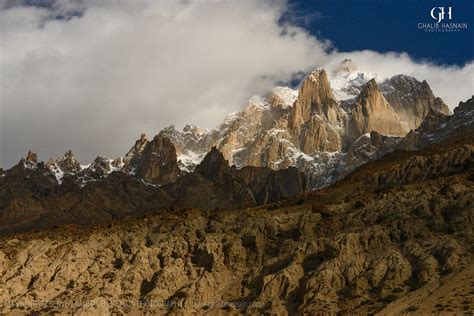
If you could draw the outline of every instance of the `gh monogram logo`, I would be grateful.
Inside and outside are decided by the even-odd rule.
[[[445,7],[433,7],[431,10],[431,17],[439,22],[436,23],[440,23],[440,22],[445,19]],[[452,19],[452,7],[448,7],[447,13],[449,21],[450,20]],[[437,17],[436,15],[437,12]]]

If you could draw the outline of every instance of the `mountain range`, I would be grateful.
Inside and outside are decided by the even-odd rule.
[[[140,138],[122,168],[103,158],[95,160],[94,167],[83,168],[67,153],[60,170],[73,170],[59,184],[47,165],[38,162],[32,152],[14,168],[2,172],[0,179],[1,222],[0,255],[0,312],[7,314],[52,314],[56,313],[91,314],[249,314],[383,315],[468,314],[474,310],[474,203],[474,97],[457,107],[451,116],[430,109],[420,125],[401,139],[371,131],[369,135],[357,141],[366,152],[378,149],[386,137],[397,140],[392,151],[359,167],[337,182],[301,195],[305,177],[295,166],[276,171],[265,167],[232,167],[215,146],[190,173],[183,173],[178,166],[176,153],[169,139],[159,136],[148,142]],[[173,165],[158,163],[172,158]]]
[[[0,314],[52,314],[56,313],[89,314],[292,314],[340,315],[368,314],[389,315],[455,313],[468,313],[474,310],[474,234],[474,97],[459,104],[452,113],[444,102],[433,94],[427,82],[402,74],[388,78],[360,70],[351,60],[344,60],[335,71],[320,69],[311,72],[296,91],[288,87],[275,87],[268,96],[253,96],[242,110],[231,114],[215,129],[204,129],[189,125],[180,132],[170,125],[149,139],[143,133],[124,156],[113,159],[99,156],[89,165],[81,164],[70,150],[61,157],[43,162],[31,151],[12,168],[0,171]]]
[[[382,79],[376,74],[359,70],[351,60],[344,60],[337,69],[329,74],[322,68],[309,73],[298,91],[285,87],[275,87],[267,97],[254,96],[243,109],[229,115],[216,129],[203,129],[188,125],[180,132],[172,126],[165,128],[150,140],[143,134],[123,157],[112,159],[99,156],[89,165],[82,165],[69,149],[63,156],[45,163],[38,161],[36,153],[31,152],[10,170],[0,170],[0,232],[6,232],[71,223],[105,222],[125,216],[143,214],[164,209],[194,207],[206,210],[246,208],[274,202],[327,186],[343,178],[362,165],[381,158],[395,150],[418,150],[445,139],[453,133],[471,134],[473,120],[472,99],[459,105],[452,115],[446,104],[432,92],[427,82],[403,75]]]
[[[420,126],[430,111],[449,116],[450,111],[446,104],[432,92],[427,82],[403,75],[382,79],[377,74],[358,70],[354,63],[347,59],[342,62],[336,70],[329,74],[323,69],[314,70],[304,81],[298,91],[285,87],[275,87],[267,97],[253,96],[242,110],[231,114],[215,129],[206,129],[188,125],[180,132],[172,126],[163,129],[150,141],[143,134],[124,156],[111,160],[99,155],[90,165],[80,165],[70,150],[63,156],[47,162],[46,167],[60,185],[65,177],[71,177],[82,186],[89,182],[104,178],[114,171],[121,171],[134,176],[151,185],[160,185],[176,181],[182,174],[191,173],[213,147],[220,151],[231,166],[240,169],[246,166],[265,167],[276,170],[294,167],[303,172],[308,180],[308,188],[313,189],[332,183],[366,162],[379,158],[396,147],[403,137]],[[25,159],[34,163],[36,159],[30,156]]]

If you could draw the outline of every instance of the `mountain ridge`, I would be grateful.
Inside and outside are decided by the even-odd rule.
[[[188,124],[180,132],[171,126],[161,130],[157,135],[169,139],[174,148],[178,167],[170,167],[173,175],[164,182],[174,181],[183,174],[191,172],[212,147],[216,147],[228,162],[238,168],[246,166],[266,167],[276,170],[295,167],[306,174],[311,188],[317,188],[332,183],[354,168],[394,149],[395,143],[418,127],[431,110],[446,115],[451,113],[441,99],[434,96],[427,82],[404,75],[383,78],[376,74],[358,70],[357,65],[350,60],[344,60],[334,72],[327,72],[323,69],[314,70],[303,82],[298,92],[287,87],[276,87],[265,97],[254,96],[250,99],[248,105],[239,111],[231,114],[215,129],[204,129]],[[146,135],[142,134],[126,155],[113,160],[102,157],[94,164],[82,167],[73,157],[50,160],[47,165],[60,183],[63,177],[77,174],[76,179],[81,179],[81,185],[108,175],[112,171],[121,171],[137,176],[150,183],[157,182],[141,171],[140,162],[146,163],[141,156],[148,142]],[[354,153],[363,150],[355,148],[360,142],[359,138],[374,132],[393,138],[381,150],[372,145],[374,153],[361,155],[354,159]],[[161,162],[152,162],[146,169],[153,168]],[[346,97],[339,97],[343,91]]]

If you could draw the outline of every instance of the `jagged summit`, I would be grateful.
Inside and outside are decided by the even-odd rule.
[[[426,80],[420,81],[413,77],[402,74],[395,75],[389,78],[380,75],[376,73],[358,69],[353,67],[343,67],[344,71],[338,71],[338,68],[330,74],[330,83],[337,100],[345,104],[351,104],[360,94],[368,81],[374,79],[384,97],[397,114],[402,122],[404,130],[408,131],[419,126],[431,108],[445,114],[450,114],[448,106],[444,103],[442,99],[435,96]],[[351,65],[352,61],[343,61],[340,65]]]
[[[358,69],[356,65],[351,59],[347,58],[346,58],[339,64],[334,73],[337,74],[353,72],[357,71]]]
[[[56,164],[61,168],[63,172],[69,173],[73,174],[78,172],[81,171],[81,166],[80,164],[75,157],[71,150],[69,150],[61,157],[60,157],[56,160]]]
[[[58,183],[62,183],[64,177],[70,175],[74,175],[80,172],[83,168],[77,160],[71,150],[68,150],[64,155],[59,157],[55,160],[51,158],[48,161],[46,165],[50,170],[56,179]]]
[[[368,99],[378,97],[383,97],[383,96],[375,79],[373,78],[367,82],[362,88],[360,93],[356,99],[356,102],[361,103]]]
[[[458,107],[454,109],[454,115],[447,115],[434,109],[431,109],[419,127],[411,131],[407,135],[400,143],[398,146],[399,149],[410,150],[418,150],[432,144],[440,142],[450,137],[469,138],[474,136],[474,97],[464,102],[460,102]]]
[[[34,152],[30,150],[29,150],[26,156],[25,161],[25,162],[30,163],[36,164],[38,161],[37,154]]]
[[[316,115],[323,116],[329,119],[330,114],[328,113],[333,106],[335,105],[336,101],[329,83],[328,76],[324,69],[319,69],[312,72],[303,83],[299,91],[298,97],[292,110],[289,120],[289,128],[292,129],[298,128],[303,124],[309,120],[312,116]]]
[[[25,158],[21,158],[21,159],[17,165],[18,166],[23,169],[33,169],[37,168],[38,162],[38,160],[37,153],[33,152],[32,150],[28,150],[27,155],[26,154]]]
[[[218,181],[223,181],[224,179],[229,173],[231,169],[229,165],[229,162],[225,159],[223,155],[216,147],[212,147],[208,154],[204,158],[200,164],[196,167],[195,172],[205,177],[205,178],[212,179]]]
[[[349,137],[357,138],[364,134],[373,131],[386,135],[389,135],[399,137],[405,136],[408,131],[403,125],[399,117],[391,105],[387,101],[381,92],[374,78],[372,79],[365,84],[356,100],[356,106],[351,111],[351,120],[349,126]]]
[[[435,96],[426,80],[419,82],[416,78],[404,75],[396,75],[386,80],[380,84],[381,90],[387,100],[397,113],[402,121],[408,129],[415,129],[419,126],[431,109],[447,115],[451,113],[448,107],[442,99]]]
[[[154,137],[152,141],[148,142],[140,155],[134,160],[136,164],[134,170],[134,174],[148,182],[158,184],[173,182],[178,178],[180,171],[177,162],[177,156],[175,147],[169,138],[163,136],[159,134]]]
[[[144,149],[149,142],[147,138],[145,133],[142,133],[139,138],[123,158],[121,162],[123,165],[122,170],[127,173],[135,173],[135,169],[137,168],[137,164],[141,156]]]

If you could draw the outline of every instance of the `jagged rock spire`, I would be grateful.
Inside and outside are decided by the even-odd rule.
[[[200,164],[196,166],[195,172],[205,177],[205,178],[212,179],[218,181],[226,180],[225,179],[229,174],[231,169],[228,162],[223,155],[216,147],[212,147],[211,149]]]
[[[298,98],[296,101],[289,118],[289,126],[291,130],[299,127],[306,122],[310,120],[311,116],[316,114],[331,120],[334,118],[331,112],[333,107],[337,105],[331,88],[329,82],[327,74],[323,68],[312,72],[303,83],[299,91]]]
[[[172,142],[167,138],[161,135],[156,135],[151,142],[147,142],[140,156],[134,159],[133,160],[134,166],[133,166],[135,175],[140,177],[146,181],[158,184],[163,184],[173,182],[178,178],[180,171],[177,161],[176,149]]]
[[[357,66],[356,65],[351,59],[347,58],[341,62],[335,71],[336,75],[337,74],[345,72],[354,72],[358,70]]]
[[[341,149],[341,145],[340,136],[338,130],[342,130],[341,126],[344,124],[345,113],[335,99],[328,78],[326,71],[322,69],[318,69],[310,74],[303,84],[299,91],[298,98],[293,107],[288,119],[288,127],[291,132],[298,147],[306,154],[312,154],[317,151],[336,151]]]
[[[30,150],[29,150],[25,159],[26,162],[33,163],[37,163],[38,161],[37,154],[34,152]]]
[[[56,163],[59,167],[64,173],[74,174],[81,171],[81,168],[80,164],[75,157],[72,151],[68,150],[63,156],[58,158],[56,161]]]
[[[352,110],[351,116],[352,118],[348,126],[347,137],[354,139],[356,139],[362,135],[374,131],[385,135],[404,136],[408,132],[408,128],[403,126],[399,117],[394,110],[386,100],[382,94],[374,78],[372,79],[362,88],[361,92],[357,98],[355,106]]]
[[[145,132],[140,135],[140,139],[136,140],[135,144],[133,145],[124,157],[122,162],[124,171],[129,172],[131,172],[134,167],[136,163],[140,158],[143,151],[145,147],[149,141],[147,140]]]
[[[419,82],[416,78],[404,75],[395,75],[384,82],[379,86],[389,104],[392,106],[402,121],[407,125],[408,129],[416,129],[421,123],[431,110],[439,112],[446,115],[451,114],[448,106],[444,103],[442,99],[435,96],[426,80]]]

